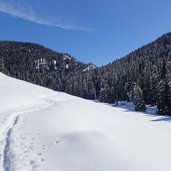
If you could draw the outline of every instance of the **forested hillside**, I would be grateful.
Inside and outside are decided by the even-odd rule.
[[[157,105],[157,113],[165,115],[171,113],[171,33],[169,33],[164,35],[155,41],[143,47],[112,63],[100,68],[97,67],[92,64],[86,64],[76,61],[74,58],[67,54],[55,52],[40,45],[31,43],[13,42],[4,41],[0,42],[0,70],[8,75],[59,91],[63,91],[68,93],[74,95],[88,99],[98,99],[103,102],[116,103],[117,106],[117,100],[131,100],[135,105],[135,110],[140,111],[146,111],[145,104],[153,105]]]
[[[67,93],[78,96],[90,99],[94,99],[96,93],[91,75],[91,70],[95,70],[95,66],[90,64],[85,64],[77,61],[72,57],[68,54],[62,53],[58,53],[54,51],[37,44],[30,43],[14,42],[10,42],[4,41],[0,43],[0,59],[1,63],[0,68],[2,71],[8,75],[40,85],[46,87],[50,88],[54,90],[67,92]]]
[[[165,114],[171,111],[171,33],[169,33],[164,35],[155,41],[135,51],[124,57],[119,60],[114,61],[113,63],[101,68],[102,77],[101,75],[102,89],[103,95],[101,100],[110,102],[114,102],[117,96],[120,100],[124,100],[127,98],[131,100],[136,101],[133,97],[136,92],[138,85],[139,92],[138,98],[140,98],[141,103],[145,102],[145,104],[158,105],[158,114]]]

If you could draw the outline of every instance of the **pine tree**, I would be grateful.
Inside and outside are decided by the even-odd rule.
[[[150,102],[151,106],[155,106],[156,105],[156,101],[157,97],[156,99],[157,94],[156,91],[157,85],[159,81],[159,74],[157,68],[157,67],[155,64],[152,69],[152,71],[150,79],[150,89],[149,94]]]
[[[166,101],[167,97],[165,96],[167,96],[166,92],[167,94],[166,88],[167,86],[166,81],[165,79],[161,79],[157,86],[157,109],[156,113],[160,115],[165,115],[167,114],[167,110]]]
[[[142,112],[146,111],[146,107],[143,99],[143,93],[140,87],[136,84],[135,83],[134,90],[133,102],[135,106],[135,111],[144,111]]]
[[[167,84],[166,90],[167,94],[166,99],[166,104],[168,112],[168,115],[171,115],[171,82],[170,80]]]
[[[106,102],[107,100],[107,92],[108,88],[106,83],[104,86],[104,88],[101,88],[100,93],[99,100],[102,102]]]
[[[4,62],[3,58],[0,56],[0,72],[4,72],[5,69]]]
[[[133,100],[133,91],[132,84],[129,82],[128,81],[125,85],[125,91],[127,95],[127,102],[129,102]]]
[[[171,60],[171,51],[168,55],[166,66],[166,76],[167,88],[166,86],[167,90],[166,88],[167,93],[167,97],[166,104],[168,110],[168,114],[171,115],[171,61],[168,60]]]

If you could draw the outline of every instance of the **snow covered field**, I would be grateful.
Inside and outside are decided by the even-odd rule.
[[[171,171],[171,124],[170,122],[171,118],[167,117],[157,116],[153,114],[153,110],[147,112],[151,114],[133,112],[130,105],[125,105],[121,104],[121,107],[117,108],[101,103],[97,103],[51,90],[8,77],[0,73],[0,171],[29,171],[33,170],[38,171]]]

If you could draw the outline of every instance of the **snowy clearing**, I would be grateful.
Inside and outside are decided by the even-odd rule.
[[[125,104],[118,108],[113,107],[102,103],[97,103],[62,93],[53,91],[42,87],[8,77],[0,73],[0,170],[5,171],[76,171],[137,171],[137,170],[144,171],[171,171],[171,166],[170,162],[171,154],[171,150],[170,146],[171,142],[171,117],[156,116],[151,109],[146,114],[131,111],[131,105]]]

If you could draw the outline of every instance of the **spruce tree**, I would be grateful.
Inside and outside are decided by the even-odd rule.
[[[5,68],[4,65],[4,61],[2,57],[0,55],[0,72],[4,72]]]
[[[156,105],[156,101],[157,97],[156,99],[157,93],[156,92],[158,81],[159,83],[159,74],[157,68],[157,66],[155,65],[152,66],[152,71],[150,79],[150,85],[149,96],[150,100],[149,98],[151,106],[155,106]]]
[[[166,100],[166,104],[168,112],[168,115],[171,115],[171,82],[170,80],[167,84],[167,88],[166,86],[167,90],[166,88],[167,93]]]
[[[107,92],[108,88],[106,83],[104,86],[104,88],[101,88],[100,93],[99,100],[102,102],[106,102],[107,100]]]
[[[134,90],[133,94],[134,92],[133,96],[134,94],[133,98],[133,102],[135,106],[135,111],[140,111],[145,112],[146,111],[146,107],[143,99],[143,93],[140,87],[136,84],[134,86]]]
[[[166,89],[167,93],[166,105],[168,110],[168,114],[171,115],[171,51],[168,55],[166,66],[166,79],[167,85]]]
[[[166,89],[167,91],[166,87],[167,87],[166,81],[165,79],[161,79],[157,86],[157,109],[156,113],[160,115],[166,115],[167,113],[167,99],[166,101],[167,97],[167,93]]]
[[[131,83],[129,82],[128,81],[125,85],[125,91],[127,95],[127,102],[129,102],[133,100],[133,90],[132,92],[133,88],[131,87],[133,87]]]

